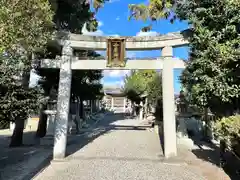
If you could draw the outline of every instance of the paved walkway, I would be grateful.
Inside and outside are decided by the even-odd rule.
[[[201,174],[183,163],[168,163],[161,161],[162,157],[162,152],[158,138],[154,132],[145,127],[139,127],[139,120],[127,119],[123,119],[122,117],[114,115],[116,116],[107,116],[100,126],[87,136],[93,136],[95,139],[71,155],[63,162],[54,162],[34,179],[39,180],[45,179],[52,180],[63,180],[67,179],[76,180],[135,180],[200,180],[204,179]]]

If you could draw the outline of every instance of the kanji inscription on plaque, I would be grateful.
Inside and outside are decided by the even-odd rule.
[[[123,38],[119,38],[113,37],[115,38],[108,38],[107,41],[107,67],[124,67],[125,65],[125,39]]]

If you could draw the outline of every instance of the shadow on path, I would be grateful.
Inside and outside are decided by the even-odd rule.
[[[23,145],[19,147],[9,147],[9,146],[11,139],[11,135],[0,135],[0,171],[4,169],[7,166],[12,166],[16,164],[27,160],[33,155],[40,151],[43,147],[35,145],[34,144],[35,131],[30,131],[32,132],[24,132],[23,135]]]
[[[212,164],[215,165],[220,168],[220,148],[216,145],[211,142],[206,141],[202,140],[199,140],[199,138],[189,136],[189,138],[191,138],[196,146],[199,148],[197,149],[192,149],[191,152],[192,153],[199,159],[203,160]],[[240,179],[240,175],[238,171],[239,171],[240,167],[240,162],[232,153],[228,152],[227,151],[224,155],[225,160],[226,158],[227,164],[223,167],[222,168],[227,175],[232,179],[230,180],[238,180]],[[159,128],[159,138],[163,153],[164,153],[164,137],[163,130]]]
[[[73,143],[74,145],[68,147],[67,150],[67,156],[69,156],[79,150],[99,137],[113,130],[122,130],[127,131],[125,130],[136,131],[144,131],[152,126],[136,126],[124,125],[120,125],[114,124],[114,122],[124,120],[126,119],[123,114],[115,114],[113,115],[107,115],[104,120],[100,121],[90,132],[88,132],[82,136],[80,137],[82,138],[76,139]]]
[[[196,157],[203,160],[211,163],[219,167],[220,167],[220,148],[216,145],[210,142],[202,141],[198,140],[197,138],[191,137],[194,142],[194,144],[198,146],[200,148],[198,149],[193,149],[192,152]],[[230,180],[239,180],[240,178],[239,173],[237,172],[240,168],[240,162],[232,153],[228,152],[227,151],[224,155],[224,157],[227,161],[227,164],[223,167],[222,168],[227,175],[232,179]]]
[[[64,160],[68,160],[72,154],[73,154],[96,139],[97,138],[113,130],[119,130],[140,131],[145,131],[146,129],[152,127],[150,126],[138,126],[124,125],[120,125],[114,124],[115,122],[128,119],[132,117],[128,117],[124,116],[124,114],[119,113],[117,114],[108,114],[101,120],[93,126],[89,128],[89,130],[83,134],[74,135],[74,139],[68,139],[66,153],[66,159]],[[51,147],[50,151],[50,156],[33,172],[27,176],[24,180],[31,179],[39,173],[49,165],[52,160],[53,155],[52,154],[52,147]]]
[[[158,132],[159,144],[161,145],[161,149],[164,155],[165,152],[164,151],[164,132],[162,131],[164,131],[162,126],[161,125],[158,125],[157,129],[158,127]]]

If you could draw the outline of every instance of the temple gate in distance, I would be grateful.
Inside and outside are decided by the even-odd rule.
[[[103,101],[106,103],[105,106],[108,109],[110,109],[117,113],[124,113],[126,109],[125,109],[128,104],[128,100],[124,95],[120,88],[115,89],[115,90],[112,88],[104,88],[104,94]]]
[[[177,155],[176,124],[175,113],[174,90],[174,84],[173,69],[183,69],[185,65],[184,61],[178,58],[173,58],[173,47],[177,47],[187,45],[188,41],[184,37],[184,33],[171,33],[164,35],[147,37],[110,37],[88,36],[64,33],[59,36],[57,40],[58,44],[62,47],[62,55],[60,60],[45,59],[41,61],[41,68],[60,68],[60,76],[58,94],[56,119],[53,155],[54,159],[61,159],[65,157],[67,139],[67,135],[69,111],[72,70],[90,70],[103,69],[101,70],[110,69],[112,70],[117,69],[123,70],[140,69],[162,69],[163,113],[164,143],[164,154],[166,158],[172,157]],[[135,50],[155,50],[159,48],[159,58],[153,59],[147,59],[131,60],[125,61],[125,54],[127,49],[128,51]],[[107,60],[104,59],[100,60],[81,59],[81,60],[74,56],[74,49],[89,50],[107,50]],[[160,50],[162,50],[162,53],[160,57]]]

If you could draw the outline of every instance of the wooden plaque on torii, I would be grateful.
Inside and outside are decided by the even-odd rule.
[[[120,38],[112,37],[107,39],[107,67],[125,67],[125,46],[126,42],[125,38]]]

